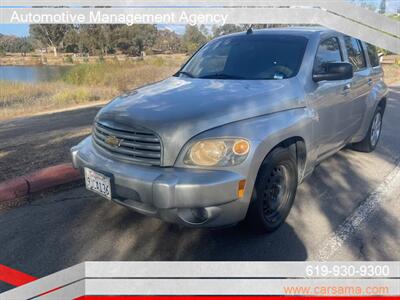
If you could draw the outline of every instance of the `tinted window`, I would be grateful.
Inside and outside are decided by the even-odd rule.
[[[370,44],[367,44],[367,48],[368,56],[369,56],[372,67],[375,67],[380,65],[379,57],[377,53],[377,50],[375,46]]]
[[[345,42],[346,48],[348,53],[349,61],[353,66],[354,71],[357,71],[366,67],[366,63],[362,48],[361,43],[360,41],[354,38],[347,36],[345,36]]]
[[[219,39],[210,42],[197,52],[182,70],[197,78],[241,79],[283,79],[292,77],[296,75],[300,67],[308,40],[303,37],[290,35],[273,35],[250,34],[246,35],[231,36]]]
[[[339,42],[337,38],[333,37],[332,37],[321,42],[318,49],[314,65],[314,72],[318,74],[321,74],[326,72],[326,71],[325,67],[327,63],[336,62],[340,62],[342,61],[342,57]]]

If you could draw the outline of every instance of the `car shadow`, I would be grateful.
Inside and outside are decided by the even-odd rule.
[[[309,217],[309,213],[299,201],[314,201],[311,199],[319,199],[315,203],[327,222],[331,232],[335,232],[340,226],[384,180],[386,175],[392,171],[400,161],[400,138],[397,127],[400,110],[400,94],[395,98],[392,92],[389,96],[386,108],[381,139],[375,151],[371,153],[361,153],[349,149],[345,149],[321,163],[315,170],[312,176],[305,181],[299,190],[297,202],[294,208],[299,216],[296,220],[296,228],[303,226],[302,221]],[[393,252],[390,248],[383,246],[390,241],[399,241],[398,221],[394,215],[384,207],[378,206],[371,214],[356,233],[347,237],[348,241],[344,243],[344,247],[356,258],[362,260],[368,260],[372,258],[376,260],[398,260],[398,253]],[[380,214],[379,224],[369,221],[376,213]],[[316,240],[315,245],[322,244],[330,235],[326,235],[320,240]]]

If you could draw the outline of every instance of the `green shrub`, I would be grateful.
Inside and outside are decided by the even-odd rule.
[[[105,64],[84,64],[78,65],[73,67],[69,70],[62,76],[62,80],[67,83],[77,85],[85,85],[83,84],[92,85],[97,85],[102,83],[104,79],[105,74],[107,70]]]
[[[92,64],[83,64],[75,65],[67,70],[62,76],[61,80],[69,84],[81,86],[81,85],[94,86],[112,87],[116,88],[120,91],[124,91],[135,87],[162,79],[175,72],[179,67],[181,62],[177,60],[176,62],[162,57],[149,57],[144,60],[132,60],[121,63],[108,62]]]
[[[69,63],[70,64],[74,63],[73,59],[71,55],[68,55],[64,57],[64,63]]]
[[[66,104],[76,104],[91,101],[91,97],[90,92],[86,89],[82,89],[76,88],[78,89],[64,90],[63,90],[57,93],[53,96],[54,101],[59,105]]]
[[[189,43],[186,45],[187,51],[188,54],[193,54],[199,47],[199,45],[195,43]]]
[[[102,54],[98,57],[97,62],[100,63],[104,63],[105,61],[104,57]]]

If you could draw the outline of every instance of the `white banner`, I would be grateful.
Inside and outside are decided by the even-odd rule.
[[[71,299],[87,295],[297,295],[320,296],[371,296],[375,295],[394,296],[400,296],[400,262],[335,262],[319,263],[297,262],[86,262],[1,294],[0,299],[4,300],[17,299],[31,299]]]
[[[400,53],[400,23],[368,10],[340,0],[335,1],[307,0],[289,0],[284,2],[275,0],[230,1],[226,0],[202,1],[186,1],[182,0],[172,1],[124,1],[120,0],[112,1],[78,1],[72,0],[64,2],[60,8],[60,2],[51,0],[41,1],[3,1],[1,3],[0,23],[7,24],[43,24],[60,23],[107,24],[205,24],[317,24],[328,27],[363,40],[394,52]]]

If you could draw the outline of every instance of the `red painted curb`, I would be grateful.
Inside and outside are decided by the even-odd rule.
[[[78,180],[81,176],[79,170],[73,168],[72,164],[66,163],[42,169],[33,173],[29,175],[25,176],[25,178],[28,182],[29,186],[29,193],[33,193],[59,185],[72,182]]]
[[[28,194],[29,189],[28,182],[22,177],[19,177],[0,183],[0,201],[6,201],[11,200],[22,197]]]
[[[64,164],[57,165],[42,169],[26,175],[19,177],[0,183],[0,202],[12,200],[28,195],[31,193],[42,191],[49,188],[79,180],[81,177],[79,170],[73,168],[72,163],[66,163]]]

